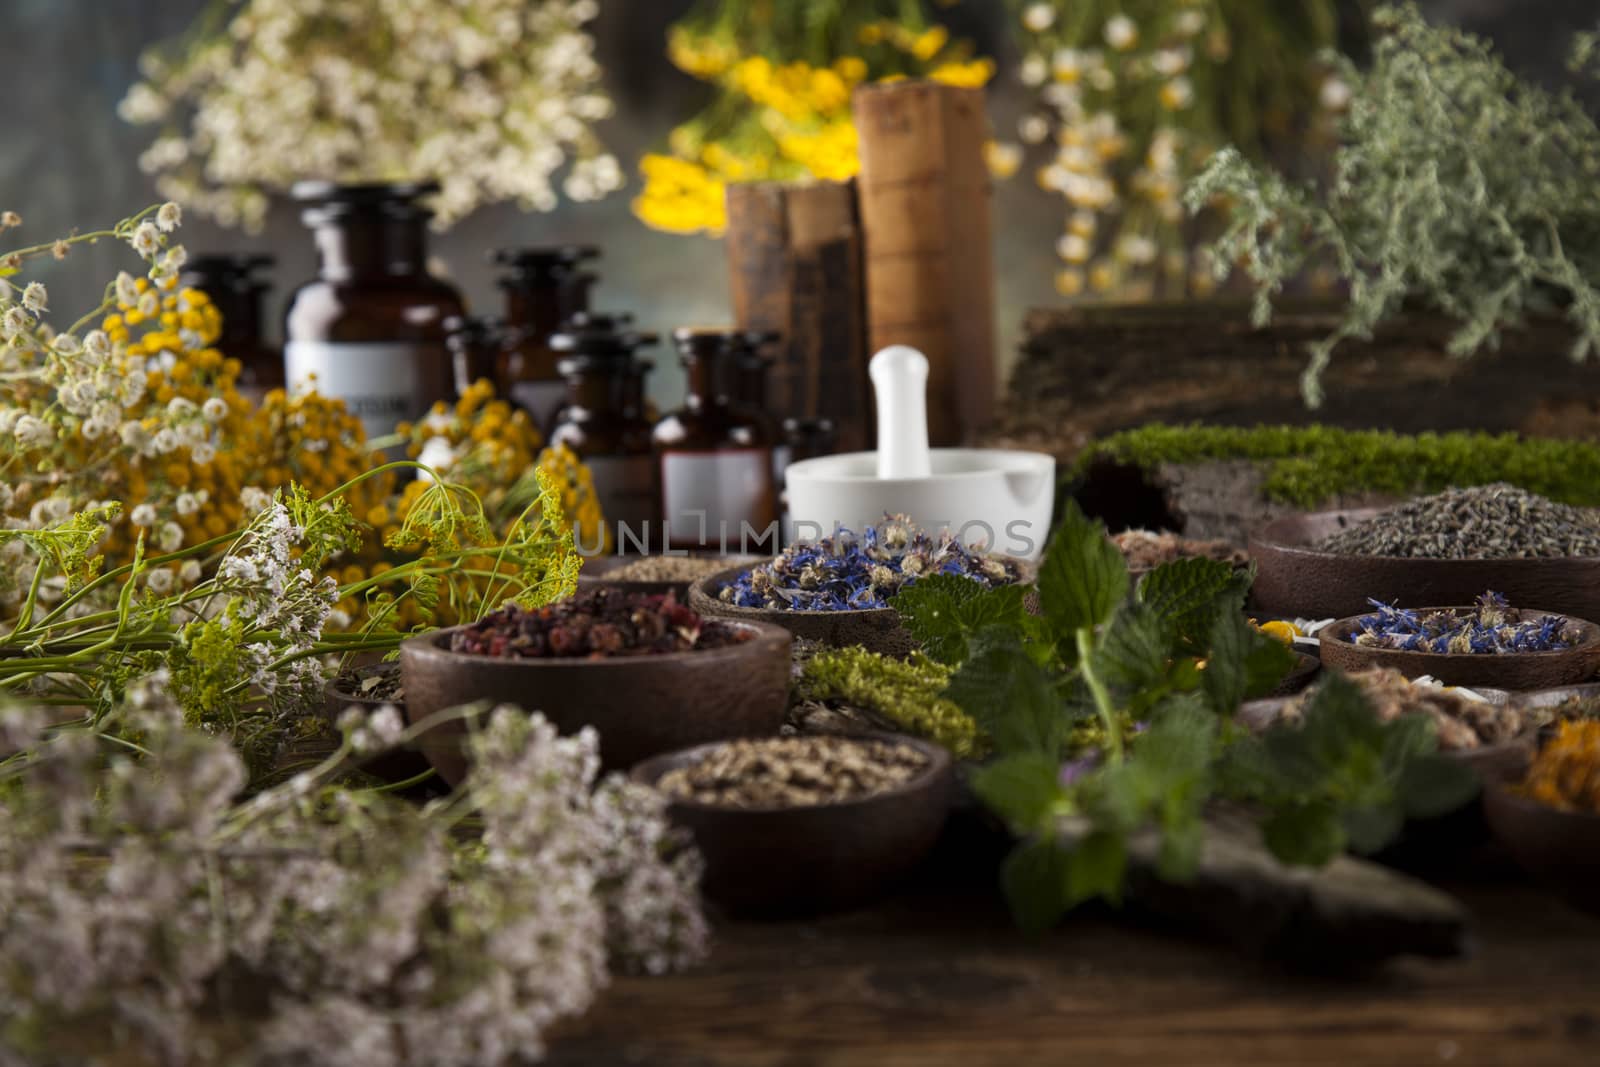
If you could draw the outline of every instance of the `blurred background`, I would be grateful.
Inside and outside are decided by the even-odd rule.
[[[715,236],[663,232],[642,222],[630,204],[640,190],[639,160],[645,153],[665,151],[672,128],[706,108],[717,92],[674,66],[667,49],[669,28],[692,8],[687,0],[603,0],[590,28],[615,112],[596,127],[627,181],[622,189],[592,202],[561,201],[548,212],[528,212],[509,202],[479,207],[433,240],[433,251],[475,310],[500,310],[487,251],[507,245],[581,242],[602,245],[596,307],[632,310],[642,325],[665,331],[676,325],[726,322],[730,314],[724,246]],[[0,143],[0,205],[25,217],[24,239],[44,240],[75,226],[108,224],[162,197],[138,162],[154,133],[118,118],[118,103],[139,78],[140,53],[186,32],[211,5],[201,0],[4,0],[7,30],[0,38],[0,90],[10,104],[6,135]],[[1060,255],[1051,238],[1063,227],[1063,198],[1039,185],[1031,160],[1015,176],[995,184],[994,207],[1000,367],[1007,368],[1027,309],[1074,300],[1059,290]],[[1420,6],[1430,19],[1462,25],[1491,37],[1514,71],[1546,84],[1561,84],[1567,76],[1562,61],[1573,31],[1594,23],[1594,0],[1426,0]],[[1017,125],[1033,105],[1036,92],[1018,76],[1024,53],[1017,23],[1022,6],[991,0],[929,5],[930,17],[995,65],[985,91],[997,139],[1015,142]],[[280,337],[282,309],[292,288],[315,273],[314,250],[292,204],[273,202],[257,234],[190,217],[181,236],[192,254],[211,251],[265,251],[275,256],[268,332]],[[73,254],[95,260],[45,275],[57,308],[85,308],[98,301],[92,287],[124,263],[116,250],[103,246]],[[659,403],[675,403],[682,391],[681,371],[663,358],[649,388]],[[1354,5],[1339,16],[1348,24],[1362,20]],[[1264,14],[1277,1],[1261,0]]]

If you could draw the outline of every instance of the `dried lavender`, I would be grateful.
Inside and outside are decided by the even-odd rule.
[[[1321,539],[1314,548],[1344,555],[1447,559],[1551,558],[1600,556],[1600,515],[1596,511],[1559,504],[1503,482],[1463,489],[1453,489],[1409,502]]]
[[[1358,631],[1351,639],[1358,646],[1441,654],[1496,654],[1564,651],[1581,641],[1581,636],[1563,616],[1551,615],[1523,618],[1511,610],[1506,597],[1490,591],[1479,597],[1474,610],[1448,609],[1422,612],[1398,607],[1369,599],[1376,611],[1357,620]]]
[[[696,763],[668,772],[656,785],[667,797],[722,807],[756,808],[813,806],[857,800],[904,786],[923,772],[929,764],[928,756],[910,745],[830,735],[733,741],[718,746]]]
[[[604,658],[656,655],[718,648],[750,640],[752,633],[716,620],[704,619],[670,595],[631,594],[603,587],[529,612],[513,603],[455,632],[451,640],[452,652],[511,658]]]
[[[54,1062],[47,1042],[66,1033],[113,1035],[139,1059],[179,1066],[196,1063],[484,1067],[539,1058],[550,1026],[587,1010],[616,968],[659,973],[702,957],[708,932],[696,898],[699,857],[667,823],[660,794],[614,775],[597,784],[598,742],[592,730],[561,738],[541,717],[502,707],[471,735],[472,773],[457,794],[420,809],[377,793],[327,788],[328,774],[351,751],[406,738],[391,708],[377,711],[324,766],[241,803],[244,765],[227,741],[187,728],[160,678],[132,689],[128,705],[101,725],[136,733],[147,756],[106,746],[93,730],[63,730],[44,740],[50,709],[0,709],[0,748],[26,747],[29,756],[10,765],[0,821],[0,1063]],[[259,998],[259,1012],[231,1013],[226,997],[242,978]],[[461,836],[461,818],[470,813],[482,821],[481,836]]]
[[[779,558],[741,574],[718,594],[722,601],[741,607],[811,611],[867,610],[888,607],[891,597],[923,575],[954,574],[992,586],[1016,583],[1022,577],[1014,561],[971,551],[946,531],[936,539],[913,525],[905,515],[887,516],[881,525],[866,528],[860,536],[842,528],[833,536],[789,546]]]

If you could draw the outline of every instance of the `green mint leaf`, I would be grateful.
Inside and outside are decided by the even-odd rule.
[[[1170,638],[1191,655],[1205,655],[1216,621],[1224,615],[1239,615],[1242,611],[1250,580],[1248,573],[1237,573],[1229,563],[1196,558],[1175,561],[1159,567],[1140,580],[1136,595],[1161,622]]]
[[[1078,630],[1104,624],[1128,594],[1129,578],[1123,555],[1107,537],[1104,525],[1086,518],[1075,502],[1068,502],[1065,515],[1056,529],[1050,546],[1040,567],[1038,583],[1043,614],[1060,637],[1068,638]]]
[[[1391,798],[1390,802],[1348,807],[1341,814],[1341,823],[1351,848],[1361,854],[1370,854],[1378,851],[1398,839],[1404,826],[1405,812]]]
[[[1261,827],[1264,846],[1282,863],[1305,866],[1322,866],[1330,862],[1343,850],[1347,838],[1334,805],[1322,803],[1304,803],[1287,806],[1272,812]]]
[[[1481,780],[1464,762],[1439,754],[1426,754],[1409,759],[1401,770],[1397,789],[1406,815],[1415,818],[1433,818],[1460,808],[1479,794]]]
[[[1037,752],[1023,752],[1004,757],[974,771],[968,780],[973,792],[1017,833],[1025,835],[1037,829],[1062,796],[1058,761],[1052,756]]]
[[[979,582],[963,576],[936,574],[921,579],[905,587],[894,597],[892,604],[909,632],[932,660],[956,666],[968,656],[971,638],[984,629],[993,626],[1020,628],[1024,611],[1025,586],[1016,585],[987,588]]]
[[[1159,685],[1167,675],[1170,658],[1168,644],[1160,622],[1147,606],[1126,600],[1118,606],[1095,648],[1092,660],[1096,671],[1109,687],[1123,696],[1149,696],[1148,690]],[[1143,708],[1129,708],[1136,712]]]
[[[1018,752],[1038,752],[1055,759],[1067,732],[1070,718],[1053,676],[1031,658],[1013,633],[1009,638],[995,627],[979,634],[978,649],[956,672],[942,695],[970,715],[991,738],[995,753],[1002,756]]]
[[[1096,830],[1076,843],[1066,855],[1065,898],[1069,906],[1095,898],[1103,898],[1114,903],[1119,901],[1126,867],[1126,849],[1122,835],[1104,830]]]
[[[1287,646],[1253,627],[1239,612],[1230,610],[1215,619],[1210,635],[1206,667],[1202,674],[1202,688],[1213,711],[1220,715],[1232,715],[1245,700],[1269,692],[1292,668],[1295,662],[1294,654]]]
[[[1003,892],[1015,921],[1025,933],[1039,934],[1055,926],[1069,907],[1067,856],[1051,837],[1040,837],[1028,841],[1015,848],[1002,865],[1001,878]]]

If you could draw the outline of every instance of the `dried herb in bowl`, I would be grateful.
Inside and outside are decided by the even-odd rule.
[[[1440,654],[1499,654],[1560,651],[1576,646],[1582,639],[1565,617],[1554,614],[1514,620],[1506,597],[1491,591],[1480,596],[1474,609],[1409,610],[1369,599],[1376,612],[1357,619],[1358,629],[1349,639],[1358,646]]]
[[[670,771],[657,780],[656,787],[670,798],[723,807],[756,808],[816,806],[862,799],[899,788],[917,778],[929,765],[929,756],[908,744],[830,735],[732,741],[718,746],[693,764]]]
[[[1547,806],[1562,810],[1600,814],[1600,721],[1563,722],[1556,736],[1540,750],[1529,769],[1521,790],[1526,796]]]
[[[750,640],[751,632],[718,620],[704,619],[671,595],[629,594],[603,587],[530,612],[513,603],[453,633],[450,650],[469,654],[511,658],[605,658],[654,655],[719,648]]]
[[[1323,538],[1313,547],[1340,555],[1444,559],[1600,557],[1600,511],[1560,504],[1503,482],[1447,491],[1414,500]]]
[[[833,536],[791,545],[777,559],[744,572],[718,593],[722,601],[741,607],[805,611],[864,610],[886,608],[894,595],[924,575],[946,574],[968,578],[990,587],[1013,584],[1022,578],[1016,562],[972,551],[946,531],[936,538],[914,526],[906,516],[888,516],[880,526],[866,528],[859,536],[844,528]]]
[[[1250,561],[1247,553],[1224,540],[1197,540],[1185,538],[1173,532],[1160,532],[1139,529],[1124,531],[1112,536],[1112,540],[1122,553],[1130,571],[1145,571],[1182,559],[1199,558],[1226,562],[1236,566],[1244,566]]]
[[[1401,672],[1388,668],[1351,672],[1348,678],[1359,686],[1382,722],[1390,722],[1404,714],[1425,714],[1434,721],[1440,751],[1466,751],[1508,742],[1522,734],[1530,724],[1527,714],[1519,708],[1482,699],[1469,690],[1445,687],[1432,683],[1407,679]],[[1281,716],[1286,721],[1299,721],[1320,687],[1320,683],[1285,702]]]

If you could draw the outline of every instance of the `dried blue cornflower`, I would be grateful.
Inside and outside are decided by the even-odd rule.
[[[881,525],[864,529],[859,535],[842,527],[833,536],[791,545],[777,559],[744,572],[719,592],[721,601],[743,607],[809,611],[884,609],[899,590],[928,574],[960,575],[990,586],[1013,584],[1022,578],[1015,562],[972,551],[946,531],[936,538],[914,526],[905,515],[886,515]]]
[[[1376,612],[1358,618],[1358,631],[1351,639],[1359,646],[1440,654],[1492,654],[1558,651],[1570,648],[1581,639],[1562,615],[1546,615],[1513,620],[1514,614],[1505,595],[1490,591],[1479,597],[1473,609],[1447,609],[1422,613],[1369,599]]]

